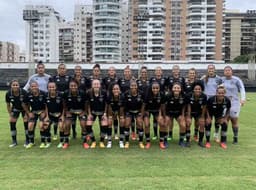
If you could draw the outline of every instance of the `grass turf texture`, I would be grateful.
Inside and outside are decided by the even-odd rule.
[[[256,133],[255,110],[255,94],[247,94],[250,99],[242,109],[240,120],[239,145],[232,145],[232,131],[230,125],[228,132],[228,150],[221,149],[218,144],[212,142],[211,150],[199,148],[194,141],[191,148],[182,148],[178,146],[178,130],[176,124],[174,132],[174,140],[170,142],[168,150],[160,150],[158,146],[158,141],[152,142],[152,147],[148,150],[141,150],[138,146],[138,142],[131,142],[129,150],[119,149],[117,141],[113,141],[113,145],[112,149],[101,149],[98,147],[95,149],[83,150],[80,139],[71,140],[71,146],[66,150],[55,148],[58,142],[54,141],[49,149],[39,149],[39,129],[36,130],[36,146],[31,149],[27,150],[23,147],[24,137],[24,132],[21,120],[18,123],[18,146],[14,148],[8,148],[11,140],[4,96],[5,92],[0,92],[0,116],[0,189],[36,189],[40,190],[51,189],[119,189],[179,189],[186,190],[195,189],[199,190],[232,189],[256,189],[256,150],[255,139]],[[99,140],[98,129],[95,134]],[[94,130],[99,128],[95,125]]]

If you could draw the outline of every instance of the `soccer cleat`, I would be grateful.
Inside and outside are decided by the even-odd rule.
[[[151,143],[149,142],[147,142],[145,148],[145,149],[149,149],[151,147]]]
[[[112,148],[112,143],[113,142],[109,141],[108,140],[106,148],[107,147],[108,148]]]
[[[45,143],[41,143],[39,147],[41,149],[45,148]]]
[[[202,143],[204,142],[198,142],[198,144],[201,148],[205,148],[204,144]]]
[[[158,137],[157,136],[153,136],[152,139],[153,140],[157,140]]]
[[[56,135],[55,136],[54,134],[53,139],[55,142],[58,138],[58,136]]]
[[[17,142],[14,142],[8,146],[11,148],[12,148],[16,146],[17,146]]]
[[[167,139],[167,141],[171,141],[173,139],[170,135]]]
[[[31,148],[35,145],[33,143],[31,143],[27,144],[28,145],[24,148],[29,149]]]
[[[129,149],[129,142],[126,142],[124,146],[125,149]]]
[[[199,140],[197,135],[194,135],[194,141],[196,142],[200,141]]]
[[[218,133],[214,133],[214,140],[216,143],[220,143],[219,137]]]
[[[118,140],[119,138],[117,134],[115,134],[114,137],[115,140]]]
[[[87,144],[89,143],[83,143],[83,148],[85,149],[89,149],[91,147]]]
[[[23,146],[26,148],[26,146],[30,143],[26,141],[25,142]]]
[[[136,140],[136,133],[134,132],[132,132],[131,136],[132,140]]]
[[[160,149],[166,149],[166,147],[164,143],[165,142],[160,142],[159,145]]]
[[[119,147],[122,148],[124,148],[124,144],[123,141],[120,141],[119,143]]]
[[[49,148],[51,145],[51,143],[46,143],[45,146],[45,148]]]
[[[187,147],[190,147],[191,145],[191,143],[189,141],[185,143],[186,148]]]
[[[92,142],[90,148],[92,149],[96,148],[96,142]]]
[[[57,146],[57,148],[63,148],[63,143],[61,141]]]
[[[63,149],[67,149],[69,147],[69,143],[64,143],[62,147]]]
[[[143,143],[144,142],[139,142],[139,147],[142,149],[146,148],[145,147]]]
[[[101,148],[105,148],[105,146],[103,142],[100,142],[99,147]]]
[[[237,137],[233,137],[233,143],[234,145],[238,144],[238,138]]]
[[[186,147],[186,143],[185,145],[184,141],[179,141],[179,146],[184,147]]]
[[[210,142],[206,142],[205,147],[205,148],[209,148],[207,149],[211,148],[211,146]]]
[[[226,143],[222,142],[223,143],[220,143],[221,148],[226,149],[227,149],[227,147]]]

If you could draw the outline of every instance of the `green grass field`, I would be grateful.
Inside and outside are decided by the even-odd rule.
[[[231,190],[247,190],[256,189],[256,124],[255,120],[256,96],[252,93],[247,95],[250,99],[242,109],[240,122],[239,145],[232,145],[232,131],[230,125],[228,136],[228,150],[221,149],[218,144],[212,143],[212,149],[203,149],[199,147],[193,142],[191,148],[182,148],[177,145],[178,135],[177,127],[175,126],[174,139],[170,144],[168,150],[160,150],[158,146],[158,142],[153,142],[152,148],[148,150],[140,150],[137,142],[132,142],[128,150],[119,149],[117,142],[114,142],[112,149],[102,149],[98,148],[89,150],[85,150],[81,147],[81,139],[71,140],[71,147],[67,150],[60,150],[56,148],[57,142],[53,142],[52,146],[48,149],[39,149],[39,133],[37,128],[36,143],[38,145],[28,150],[23,147],[24,139],[24,132],[22,123],[18,122],[18,139],[19,145],[14,148],[7,147],[11,142],[8,120],[4,98],[4,92],[0,92],[0,174],[0,190],[10,189],[29,190],[27,189],[45,190],[70,189],[74,190],[79,189],[167,189],[189,190],[191,189],[204,190],[219,190],[224,189]]]

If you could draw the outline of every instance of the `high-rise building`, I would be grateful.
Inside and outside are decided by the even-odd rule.
[[[73,22],[64,22],[59,25],[59,61],[62,62],[73,62],[74,58],[74,26]]]
[[[26,55],[27,61],[33,61],[38,62],[36,61],[51,62],[59,62],[59,23],[64,21],[58,12],[56,12],[52,6],[42,5],[37,5],[35,6],[31,5],[27,5],[25,8],[23,17],[26,22],[26,51],[27,49]],[[31,21],[31,16],[38,18]]]
[[[121,4],[121,25],[122,23],[121,32],[121,59],[122,63],[128,63],[130,58],[129,49],[129,40],[130,36],[129,23],[129,12],[128,1],[124,0],[123,0]]]
[[[93,0],[93,62],[98,63],[108,63],[121,62],[121,8],[121,4],[120,0]]]
[[[92,54],[93,50],[92,37],[92,6],[86,5],[75,5],[74,20],[74,62],[91,63],[92,61]]]
[[[0,41],[0,62],[19,62],[19,46],[13,43],[9,42],[4,42]]]
[[[237,57],[241,55],[256,54],[256,10],[248,10],[247,12],[243,13],[233,10],[228,10],[227,12],[226,10],[225,25],[225,62],[229,62],[233,60]]]
[[[132,36],[130,40],[131,48],[131,60],[134,61],[142,60],[147,62],[176,61],[197,61],[201,62],[206,61],[223,60],[223,45],[223,32],[224,0],[167,0],[130,0],[130,20],[131,34]]]

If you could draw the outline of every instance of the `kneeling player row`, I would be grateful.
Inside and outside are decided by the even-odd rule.
[[[208,99],[203,92],[203,85],[200,83],[194,83],[193,90],[190,94],[184,95],[180,83],[174,83],[171,91],[164,95],[160,90],[160,85],[156,82],[152,83],[147,93],[138,91],[137,81],[130,81],[130,89],[122,95],[118,84],[113,84],[108,93],[101,89],[100,81],[96,79],[92,81],[92,88],[86,92],[79,90],[76,81],[69,82],[69,88],[63,95],[56,90],[56,85],[53,81],[48,84],[48,95],[40,91],[36,82],[31,82],[30,87],[30,91],[27,93],[19,87],[18,81],[11,82],[11,88],[6,94],[7,109],[10,115],[10,123],[13,142],[11,146],[17,145],[16,136],[16,123],[20,113],[24,116],[24,125],[26,132],[26,148],[31,148],[34,143],[34,129],[39,118],[39,124],[42,146],[46,145],[46,141],[50,138],[50,125],[54,124],[55,128],[54,135],[57,135],[57,126],[59,127],[61,144],[63,148],[69,147],[69,138],[71,126],[79,118],[83,140],[83,147],[87,148],[96,146],[96,141],[92,127],[95,120],[98,118],[100,129],[100,146],[104,146],[104,137],[108,137],[109,144],[111,144],[112,128],[112,124],[118,121],[120,128],[120,146],[129,147],[130,126],[135,119],[138,133],[140,147],[144,149],[143,139],[145,133],[146,141],[146,147],[150,147],[150,118],[151,114],[159,127],[160,135],[160,147],[165,149],[165,138],[172,135],[173,121],[176,120],[179,125],[180,137],[179,144],[182,146],[189,146],[190,138],[190,129],[192,117],[195,121],[195,127],[199,133],[199,139],[198,144],[202,147],[210,148],[210,129],[213,117],[215,117],[216,126],[221,126],[221,142],[223,147],[226,147],[226,135],[229,112],[231,106],[230,101],[225,95],[225,89],[222,85],[217,88],[216,95]],[[202,144],[205,131],[207,141],[206,145]],[[92,141],[89,147],[89,141]],[[186,137],[186,142],[183,141]]]

